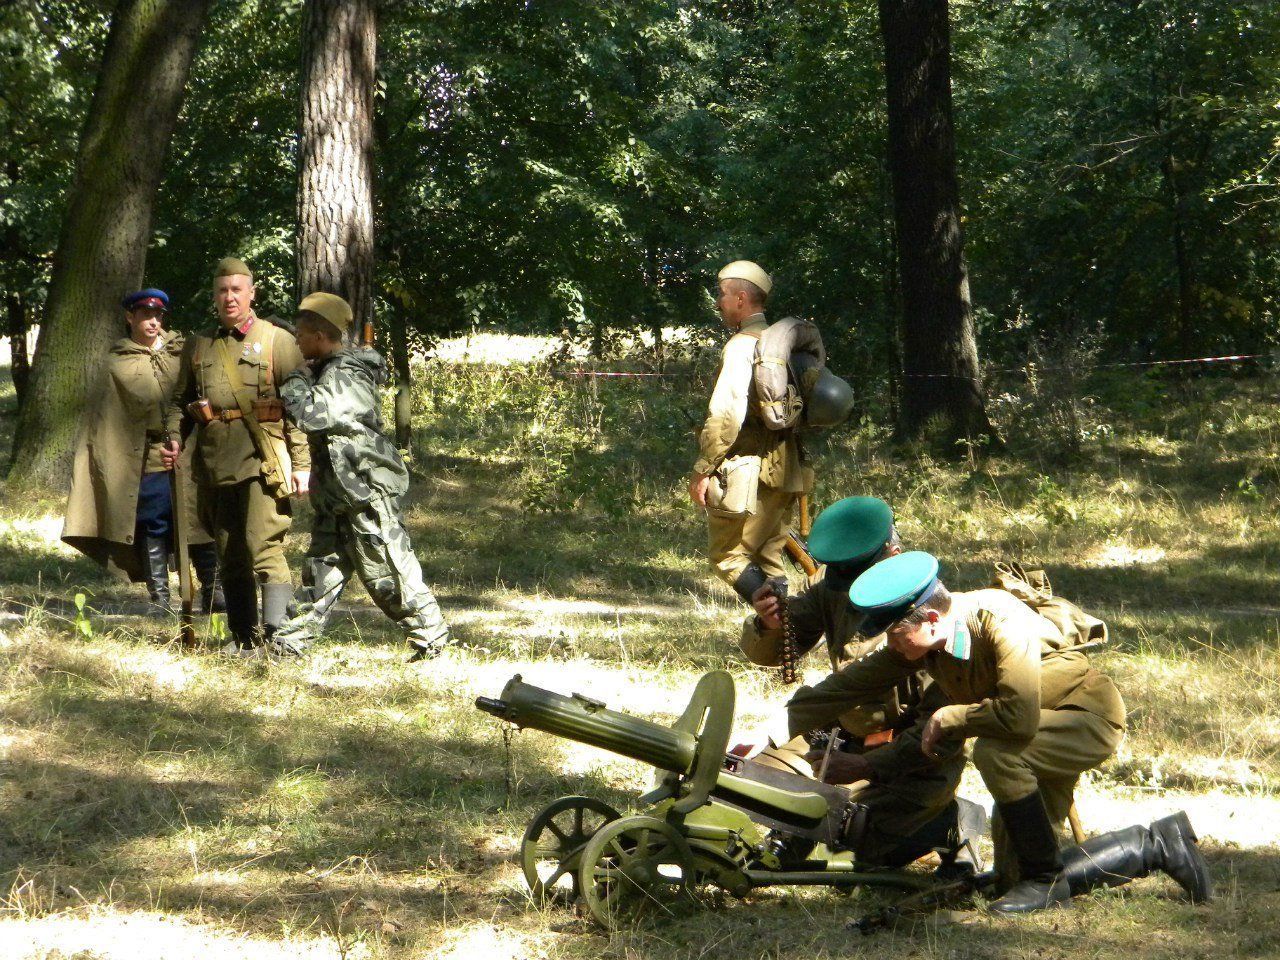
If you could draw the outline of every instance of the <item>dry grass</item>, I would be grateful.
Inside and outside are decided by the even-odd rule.
[[[724,666],[738,679],[741,729],[762,723],[787,695],[771,676],[742,665],[733,645],[741,609],[702,575],[700,529],[680,493],[690,444],[673,395],[650,383],[598,389],[481,366],[452,367],[424,377],[419,428],[424,445],[409,520],[429,577],[467,647],[425,667],[404,665],[400,639],[361,604],[306,661],[269,667],[232,663],[158,642],[148,622],[130,617],[137,591],[108,582],[51,543],[57,502],[6,504],[0,522],[0,555],[8,613],[0,640],[0,955],[17,958],[352,957],[882,958],[1257,957],[1280,953],[1275,891],[1280,880],[1280,608],[1280,527],[1274,514],[1277,410],[1267,384],[1203,382],[1168,404],[1128,392],[1106,409],[1115,431],[1070,464],[1022,447],[971,469],[887,446],[869,426],[820,443],[821,499],[872,491],[896,503],[907,541],[940,553],[956,586],[981,585],[993,560],[1010,555],[1047,566],[1058,590],[1108,618],[1116,641],[1096,660],[1120,682],[1134,716],[1124,749],[1081,788],[1080,809],[1090,830],[1107,830],[1187,807],[1201,832],[1222,896],[1211,908],[1185,905],[1162,876],[1089,898],[1073,910],[1008,922],[973,913],[862,938],[843,924],[881,901],[874,895],[791,890],[720,903],[654,928],[605,937],[570,912],[530,905],[515,861],[524,824],[544,804],[565,793],[590,793],[622,807],[648,786],[650,772],[630,762],[528,733],[515,737],[509,757],[498,725],[470,706],[476,694],[494,695],[514,672],[555,690],[582,690],[628,712],[670,721],[703,671]],[[66,620],[77,588],[122,616],[98,617],[93,638],[77,639]],[[530,453],[529,422],[543,422],[542,460]],[[983,796],[971,775],[965,793]]]

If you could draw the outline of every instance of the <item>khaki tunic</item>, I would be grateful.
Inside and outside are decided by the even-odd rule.
[[[228,379],[222,350],[229,352],[243,389],[259,400],[278,398],[278,387],[304,360],[293,336],[267,319],[255,317],[247,331],[219,329],[212,334],[194,336],[183,355],[177,390],[179,400],[170,426],[175,428],[186,404],[202,396],[218,409],[238,409],[236,393]],[[196,463],[203,480],[214,485],[230,485],[262,476],[264,465],[245,420],[239,419],[200,425],[196,440]],[[283,421],[262,424],[264,431],[274,439],[284,441],[293,470],[309,470],[310,456],[304,433]]]
[[[78,439],[62,540],[115,573],[139,582],[145,578],[134,545],[139,486],[143,474],[164,471],[161,457],[169,408],[172,402],[184,340],[175,331],[163,331],[160,349],[153,350],[124,336],[113,345],[109,353],[102,390],[95,399]],[[188,517],[192,519],[188,532],[190,543],[209,543],[209,534],[195,520],[194,490],[188,487]]]
[[[807,489],[806,472],[803,468],[801,448],[792,430],[775,431],[766,428],[753,408],[752,378],[756,346],[767,322],[763,314],[756,314],[745,321],[724,347],[720,369],[699,440],[700,454],[694,466],[694,472],[704,475],[712,473],[727,457],[752,455],[761,457],[760,484],[798,495]]]

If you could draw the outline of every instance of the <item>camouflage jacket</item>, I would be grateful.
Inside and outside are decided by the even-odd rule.
[[[394,444],[382,433],[379,387],[388,381],[388,369],[381,355],[368,348],[344,348],[316,365],[314,370],[305,365],[293,371],[279,389],[289,419],[308,435],[311,455],[311,487],[316,509],[338,510],[361,506],[378,497],[400,498],[408,489],[408,472]]]

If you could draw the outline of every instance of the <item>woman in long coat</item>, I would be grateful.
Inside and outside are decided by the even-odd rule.
[[[170,607],[168,569],[174,523],[170,476],[160,456],[165,442],[165,415],[172,400],[183,344],[182,334],[162,328],[169,300],[163,291],[151,288],[132,293],[123,300],[129,332],[111,347],[103,390],[92,408],[78,441],[62,540],[115,573],[146,584],[151,601],[162,613]],[[221,598],[215,592],[216,552],[208,534],[200,526],[193,502],[186,512],[190,558],[200,580],[203,610],[221,609]]]

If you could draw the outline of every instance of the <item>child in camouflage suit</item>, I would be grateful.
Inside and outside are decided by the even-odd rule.
[[[415,651],[412,660],[434,657],[449,643],[449,632],[432,592],[425,583],[401,516],[401,499],[408,490],[408,472],[396,448],[381,432],[378,387],[389,379],[385,360],[370,348],[344,346],[344,337],[352,321],[352,310],[344,299],[328,293],[313,293],[300,302],[296,336],[299,348],[309,363],[295,370],[279,388],[289,418],[308,435],[312,459],[310,495],[315,516],[311,542],[304,561],[303,588],[292,616],[266,641],[268,654],[296,657],[319,634],[353,572],[357,575],[378,607],[404,629]]]

